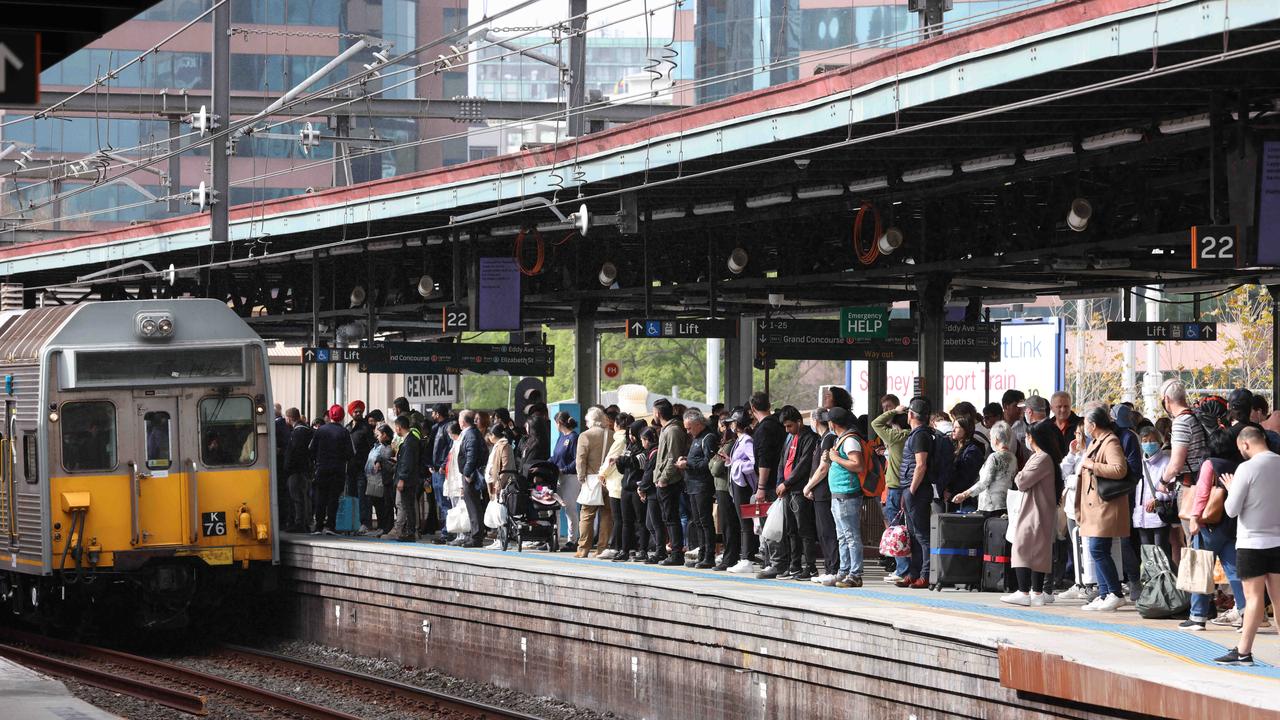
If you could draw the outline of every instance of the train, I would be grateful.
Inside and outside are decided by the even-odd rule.
[[[189,627],[227,607],[232,600],[273,589],[279,563],[274,430],[266,344],[226,304],[208,298],[90,302],[0,313],[0,398],[4,421],[0,433],[0,600],[11,615],[54,626],[93,623],[161,630]]]

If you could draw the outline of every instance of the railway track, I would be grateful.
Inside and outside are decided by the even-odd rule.
[[[223,708],[255,716],[278,716],[311,720],[361,720],[361,716],[175,663],[0,627],[0,655],[45,672],[199,716],[209,714],[211,699]],[[377,701],[383,713],[393,707],[421,717],[478,720],[539,720],[538,717],[403,683],[245,647],[226,645],[218,647],[210,658],[253,669],[256,676],[322,684]]]

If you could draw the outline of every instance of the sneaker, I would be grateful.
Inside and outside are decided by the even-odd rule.
[[[836,577],[834,574],[826,573],[811,578],[811,581],[816,583],[825,585],[828,580],[835,581]]]
[[[1096,610],[1100,612],[1113,612],[1122,607],[1129,604],[1128,600],[1122,596],[1117,594],[1109,594],[1105,599],[1101,601]]]
[[[853,588],[861,588],[863,585],[863,581],[861,576],[854,575],[850,575],[845,578],[846,586]]]
[[[696,567],[699,561],[696,556],[692,557],[687,557],[684,562],[684,566],[687,567],[692,568]]]
[[[896,583],[903,579],[895,573],[890,573],[883,578],[883,581],[887,583]]]
[[[1027,607],[1031,606],[1031,595],[1017,590],[1016,592],[1004,595],[999,598],[1001,602],[1009,604]]]
[[[845,580],[845,576],[829,575],[822,581],[821,585],[828,587],[834,587]]]
[[[649,555],[644,561],[645,564],[653,565],[662,564],[667,560],[667,556],[663,555],[660,555],[656,554]]]
[[[1042,604],[1053,604],[1055,601],[1055,594],[1047,592],[1042,592],[1039,597],[1042,599]]]
[[[712,568],[713,571],[722,572],[728,570],[729,566],[721,562],[717,562]]]
[[[728,569],[727,572],[737,574],[748,574],[754,571],[754,566],[750,560],[740,560],[740,561]]]
[[[1088,603],[1095,599],[1097,595],[1096,590],[1085,586],[1073,585],[1072,587],[1058,594],[1058,597],[1065,600],[1082,600]]]
[[[494,540],[490,545],[486,545],[484,549],[491,550],[502,550],[502,544],[499,540]]]
[[[1215,659],[1214,662],[1221,665],[1240,666],[1253,666],[1254,662],[1251,653],[1247,654],[1240,654],[1237,649],[1233,648],[1224,655]]]
[[[1032,593],[1029,597],[1031,607],[1043,607],[1046,603],[1046,597],[1052,597],[1047,595],[1044,593]]]
[[[601,560],[612,559],[616,557],[619,551],[613,550],[606,550],[599,553],[596,558]]]
[[[615,557],[610,558],[611,562],[618,563],[631,561],[630,555],[620,554],[615,554]]]
[[[313,536],[318,536],[323,534],[323,530],[314,530],[309,533],[309,534]]]
[[[805,570],[799,572],[792,575],[791,579],[794,581],[804,581],[809,580],[814,577],[814,575]]]
[[[712,569],[717,567],[715,563],[710,561],[705,560],[695,564],[694,567],[697,569]]]
[[[358,535],[364,535],[369,534],[370,530],[367,525],[361,524],[358,529],[356,533]]]
[[[795,576],[795,571],[789,569],[782,571],[777,574],[777,579],[782,580],[790,579]]]
[[[1206,630],[1206,623],[1202,621],[1197,621],[1189,619],[1182,622],[1177,626],[1179,630],[1191,632],[1198,632]]]
[[[332,528],[325,527],[323,531],[324,535],[332,536],[336,536],[338,535],[337,531]]]
[[[1100,605],[1104,602],[1102,598],[1097,597],[1080,607],[1081,611],[1095,612],[1098,610]]]
[[[666,559],[662,560],[659,564],[666,567],[677,567],[684,566],[685,560],[682,553],[677,551],[669,555]]]
[[[523,549],[536,549],[540,546],[545,544],[538,541],[525,541],[521,544]]]
[[[781,577],[779,571],[772,567],[766,567],[756,575],[756,579],[773,579]]]
[[[1243,620],[1241,615],[1234,607],[1229,610],[1220,614],[1215,618],[1210,621],[1213,625],[1224,626],[1241,627]]]

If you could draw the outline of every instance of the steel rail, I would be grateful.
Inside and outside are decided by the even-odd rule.
[[[268,661],[275,665],[319,675],[336,682],[344,682],[377,692],[386,692],[413,702],[434,704],[450,711],[459,711],[478,715],[489,720],[545,720],[537,716],[413,685],[368,674],[295,658],[285,655],[238,645],[223,644],[218,647],[228,654],[246,656]]]
[[[176,684],[192,685],[262,707],[301,718],[313,720],[363,720],[357,716],[304,701],[261,688],[171,663],[103,648],[27,633],[7,628],[0,628],[0,639],[29,645],[43,651],[52,652],[130,668],[145,674],[157,675]],[[155,690],[155,678],[135,681],[139,683],[150,683]],[[6,651],[12,648],[0,645]]]
[[[194,715],[207,715],[206,699],[202,696],[157,685],[149,681],[122,676],[6,644],[0,644],[0,655],[26,666],[42,670],[53,675],[75,680],[82,683],[155,703]]]

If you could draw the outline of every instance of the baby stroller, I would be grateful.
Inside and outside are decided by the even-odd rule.
[[[510,543],[514,543],[517,550],[522,552],[524,540],[544,540],[552,553],[559,550],[559,513],[562,507],[555,495],[558,486],[559,470],[552,462],[542,461],[532,465],[527,476],[513,472],[510,480],[502,490],[502,503],[507,507],[507,517],[503,532],[499,533],[503,551],[507,550]]]

